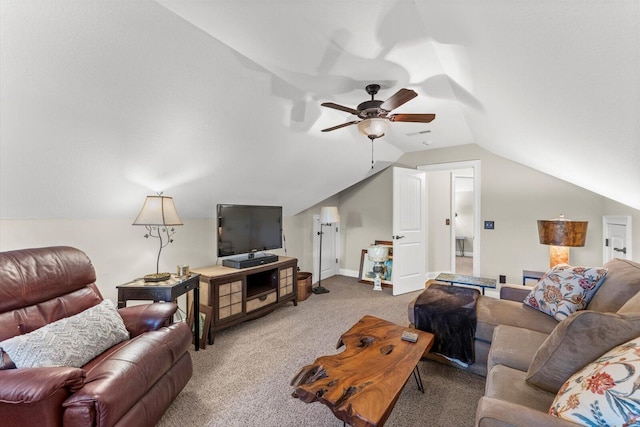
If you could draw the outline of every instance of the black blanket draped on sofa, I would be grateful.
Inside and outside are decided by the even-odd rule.
[[[437,284],[432,284],[417,298],[414,309],[415,328],[435,334],[434,343],[430,351],[469,364],[474,363],[473,345],[476,328],[476,305],[480,292],[476,289]]]

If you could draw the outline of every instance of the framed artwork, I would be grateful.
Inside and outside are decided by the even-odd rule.
[[[200,304],[200,308],[199,313],[200,317],[199,322],[200,349],[205,349],[208,338],[211,321],[213,313],[213,308],[204,304]],[[187,320],[188,324],[193,332],[194,327],[193,310],[190,310]]]
[[[359,274],[358,280],[362,283],[366,283],[373,284],[375,278],[375,274],[373,271],[373,262],[368,259],[367,253],[367,249],[363,249],[361,254],[361,258]],[[385,271],[382,277],[382,287],[392,287],[391,279],[392,275],[393,260],[390,256],[390,259],[385,262]]]

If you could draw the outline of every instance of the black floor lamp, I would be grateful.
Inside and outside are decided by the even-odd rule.
[[[322,227],[326,225],[331,225],[334,223],[340,223],[340,218],[337,207],[333,206],[323,207],[322,206],[320,216],[320,230],[316,233],[320,236],[319,249],[319,260],[318,281],[318,285],[311,290],[315,294],[329,293],[329,290],[321,286],[321,278],[322,272],[321,268],[322,260],[322,246],[323,232]]]

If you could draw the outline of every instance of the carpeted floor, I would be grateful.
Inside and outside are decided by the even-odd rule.
[[[289,383],[301,367],[313,362],[317,357],[342,351],[335,349],[338,338],[366,313],[407,326],[407,305],[418,293],[407,294],[394,297],[386,287],[382,292],[373,291],[371,285],[359,283],[353,278],[335,276],[321,282],[331,293],[311,296],[296,307],[291,303],[261,318],[238,325],[217,334],[215,344],[197,352],[191,351],[194,367],[194,376],[162,418],[159,426],[279,426],[341,426],[342,422],[335,418],[327,407],[317,402],[308,404],[291,397],[293,389]],[[421,361],[419,366],[426,393],[420,393],[413,379],[409,379],[386,425],[391,426],[473,426],[477,402],[484,392],[484,378],[430,361]]]
[[[456,256],[456,274],[473,275],[473,258],[468,256],[464,257]]]

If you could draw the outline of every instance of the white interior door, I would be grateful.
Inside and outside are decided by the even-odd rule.
[[[320,225],[319,215],[314,215],[314,228],[313,232],[314,236],[314,243],[313,256],[314,260],[313,277],[313,283],[317,283],[320,278],[323,280],[339,273],[339,259],[340,229],[339,224]],[[320,230],[322,233],[322,255],[321,263],[319,258],[320,238]],[[318,273],[320,266],[322,271],[321,276]]]
[[[426,195],[426,172],[414,169],[393,168],[393,268],[392,272],[393,296],[417,290],[424,289],[426,265],[426,205],[425,201]]]
[[[603,241],[604,245],[603,252],[603,264],[614,258],[631,259],[631,218],[626,216],[603,216]]]

